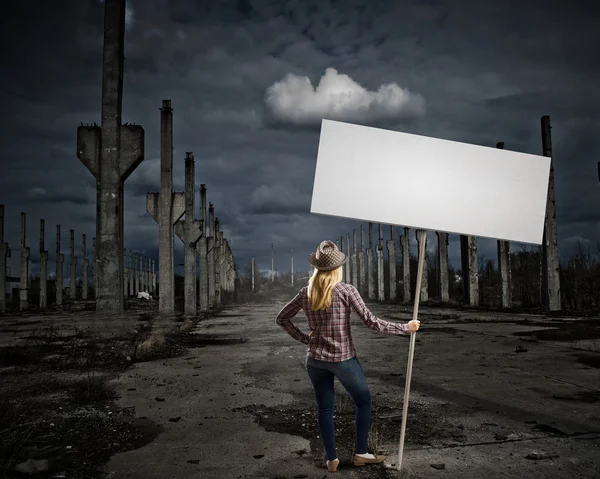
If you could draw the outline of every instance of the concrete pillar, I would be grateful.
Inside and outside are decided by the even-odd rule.
[[[94,236],[92,239],[92,280],[94,295],[94,299],[96,298],[97,286],[97,281],[96,266],[97,262],[96,247],[96,240]]]
[[[6,263],[8,255],[9,247],[8,243],[4,243],[4,205],[0,203],[0,313],[4,313],[6,310],[6,271],[7,267]]]
[[[215,305],[215,239],[214,235],[215,229],[215,224],[214,207],[212,203],[209,203],[209,220],[208,224],[209,234],[207,238],[207,258],[208,288],[208,302],[209,308],[213,308]]]
[[[252,292],[254,292],[255,288],[255,261],[253,257],[251,262],[252,266],[252,271],[251,280]]]
[[[384,268],[383,241],[382,226],[383,225],[379,224],[379,234],[378,241],[376,249],[377,259],[377,285],[378,301],[384,301],[385,299],[384,272]]]
[[[140,279],[140,275],[139,271],[140,267],[140,256],[141,256],[139,252],[135,252],[134,261],[134,268],[133,273],[135,277],[135,286],[134,288],[136,297],[139,292],[142,292],[141,288]]]
[[[23,311],[27,310],[29,305],[28,289],[29,285],[29,264],[30,248],[26,246],[26,214],[21,212],[21,238],[20,271],[20,310]]]
[[[198,297],[199,301],[199,308],[201,311],[205,311],[209,308],[208,287],[208,265],[206,228],[207,224],[206,217],[206,195],[207,191],[205,183],[200,185],[200,201],[201,205],[200,210],[200,237],[196,245],[196,249],[199,259],[198,267],[199,271],[199,293]]]
[[[404,229],[404,234],[401,238],[402,251],[403,273],[403,303],[410,303],[411,299],[411,286],[410,263],[410,239],[409,235],[410,229],[406,227]]]
[[[510,241],[498,240],[497,243],[498,266],[501,284],[501,308],[508,308],[512,307],[511,278],[510,253]],[[504,142],[498,142],[496,146],[499,149],[504,149]]]
[[[88,293],[88,263],[86,247],[86,234],[82,234],[82,299],[87,301]]]
[[[449,302],[449,280],[448,257],[448,233],[444,232],[436,232],[438,240],[438,259],[439,267],[438,278],[440,290],[440,300],[443,302]]]
[[[125,17],[125,1],[106,1],[105,6],[102,81],[102,101],[101,126],[79,126],[77,132],[77,151],[78,157],[95,177],[97,184],[97,220],[96,224],[97,252],[96,311],[106,313],[124,313],[123,281],[124,213],[124,182],[144,159],[144,129],[138,125],[122,125],[122,107]]]
[[[215,217],[214,251],[215,251],[214,257],[215,263],[215,302],[216,306],[221,305],[222,300],[221,293],[221,269],[222,251],[220,239],[220,235],[221,235],[219,219]]]
[[[552,158],[551,124],[549,115],[544,115],[541,120],[543,156],[550,157],[551,161],[546,209],[546,214],[543,238],[542,251],[542,301],[547,311],[557,311],[561,309],[559,262],[557,239],[557,227],[554,180],[554,170]]]
[[[366,267],[368,290],[368,299],[371,301],[375,300],[375,279],[373,269],[373,254],[372,231],[373,227],[372,222],[369,222],[369,246],[366,252],[367,268]]]
[[[128,293],[129,291],[129,278],[131,270],[130,269],[128,262],[127,254],[127,250],[125,249],[123,250],[124,262],[123,260],[124,266],[124,273],[123,271],[124,279],[124,295],[126,299],[129,295]]]
[[[358,277],[358,267],[357,244],[357,238],[356,229],[353,229],[353,242],[351,260],[352,284],[355,288],[359,288]]]
[[[146,258],[146,280],[147,292],[151,294],[153,294],[151,292],[152,286],[151,288],[152,283],[151,278],[151,260],[150,258]]]
[[[155,261],[153,258],[152,263],[152,288],[153,294],[156,294],[156,276]]]
[[[135,296],[134,280],[134,276],[133,271],[134,273],[133,262],[133,258],[131,248],[129,251],[128,261],[127,266],[128,264],[128,280],[129,286],[128,288],[129,296]]]
[[[70,299],[75,301],[76,297],[77,288],[76,283],[77,259],[75,253],[75,240],[74,231],[72,228],[70,231]]]
[[[161,111],[161,183],[160,193],[147,193],[147,211],[157,222],[159,226],[159,276],[160,282],[159,305],[159,313],[174,314],[175,310],[174,267],[174,224],[185,214],[185,197],[183,192],[173,192],[173,180],[172,176],[173,160],[173,115],[170,100],[163,100]]]
[[[201,222],[195,219],[195,166],[194,157],[192,152],[186,152],[185,165],[185,216],[183,220],[179,221],[175,224],[175,233],[184,244],[184,314],[187,316],[196,316],[197,312],[197,273],[196,266],[197,244],[201,236]]]
[[[478,261],[477,254],[477,238],[473,236],[462,235],[460,236],[461,248],[461,266],[463,279],[465,302],[471,306],[475,307],[479,305]]]
[[[48,253],[45,249],[45,220],[40,218],[40,241],[39,245],[40,261],[40,271],[39,278],[40,290],[39,305],[40,309],[45,309],[47,306],[47,287],[48,267],[47,263],[48,259]]]
[[[351,260],[350,262],[351,257],[350,236],[349,232],[348,234],[347,232],[346,239],[346,250],[345,269],[346,267],[345,274],[345,283],[350,284],[351,282]]]
[[[343,252],[345,253],[344,248],[344,238],[342,235],[337,243],[338,249]],[[346,265],[345,261],[342,265],[342,281],[345,282],[346,270]]]
[[[365,248],[364,231],[364,227],[362,223],[360,226],[360,235],[361,239],[360,248],[358,255],[359,281],[359,285],[358,289],[361,295],[361,296],[365,297],[367,293],[367,274],[365,264]]]
[[[425,256],[423,266],[422,281],[421,285],[420,298],[421,301],[428,301],[429,298],[428,293],[428,277],[427,254],[427,234],[423,235],[425,243]],[[415,230],[418,247],[419,252],[421,247],[420,244],[420,235],[421,237],[420,230]]]
[[[393,225],[390,225],[390,240],[387,241],[387,245],[389,266],[389,288],[390,286],[389,300],[395,302],[397,299],[397,291],[396,268],[396,257],[395,248],[394,229]]]

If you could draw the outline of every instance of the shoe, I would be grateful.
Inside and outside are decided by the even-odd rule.
[[[338,460],[340,459],[336,459],[331,461],[326,461],[326,464],[329,472],[336,472],[340,461]]]
[[[386,458],[386,456],[380,455],[374,455],[374,458],[364,458],[355,454],[353,464],[354,462],[354,466],[358,467],[363,466],[367,464],[376,464],[384,462]]]

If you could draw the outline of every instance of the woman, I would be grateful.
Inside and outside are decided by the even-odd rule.
[[[327,240],[321,243],[317,251],[309,256],[309,263],[316,268],[307,285],[277,315],[277,323],[293,338],[308,345],[307,351],[306,368],[313,387],[318,408],[318,424],[328,459],[326,463],[329,472],[335,472],[339,464],[336,450],[333,418],[334,406],[334,376],[338,379],[356,404],[356,452],[354,456],[354,466],[384,462],[386,457],[367,453],[367,445],[371,419],[371,395],[353,344],[350,327],[350,314],[353,310],[369,328],[387,335],[403,335],[419,330],[419,320],[413,320],[408,323],[397,323],[385,321],[376,317],[369,311],[355,287],[342,282],[342,267],[346,255],[338,249],[335,243]],[[305,334],[290,321],[301,309],[305,311],[310,329],[310,334]]]

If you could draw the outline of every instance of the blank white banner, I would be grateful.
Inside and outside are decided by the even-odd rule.
[[[321,130],[311,207],[312,213],[401,226],[535,244],[542,244],[551,158],[546,157],[392,131],[323,119]]]

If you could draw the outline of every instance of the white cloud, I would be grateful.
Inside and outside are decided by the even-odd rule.
[[[378,121],[425,115],[425,100],[420,94],[412,93],[395,83],[382,84],[377,91],[369,91],[345,74],[340,74],[333,68],[328,68],[315,88],[308,77],[289,74],[269,87],[266,92],[265,100],[267,107],[275,118],[279,121],[296,124],[319,124],[322,118],[344,121]]]

